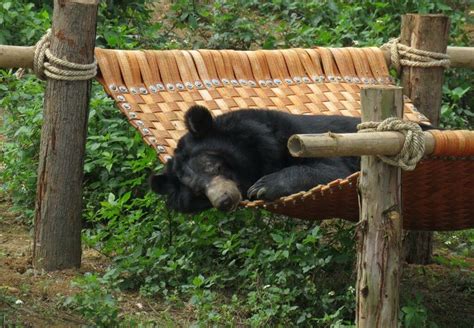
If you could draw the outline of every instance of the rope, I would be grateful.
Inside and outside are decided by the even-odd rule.
[[[58,80],[76,81],[79,80],[89,80],[95,77],[97,73],[97,64],[95,58],[93,63],[87,64],[82,64],[74,63],[58,58],[52,54],[49,48],[52,34],[51,29],[48,29],[47,33],[37,42],[34,55],[33,69],[35,73],[39,78],[44,80],[47,78]]]
[[[423,157],[425,149],[425,143],[424,134],[420,126],[414,122],[404,121],[394,117],[390,117],[381,122],[368,122],[360,123],[357,127],[359,133],[387,131],[394,131],[403,133],[405,137],[405,142],[399,154],[392,156],[377,155],[384,162],[390,165],[399,167],[406,171],[414,170],[419,160]]]
[[[448,68],[450,64],[450,57],[446,54],[417,49],[408,46],[400,43],[400,38],[395,38],[384,44],[381,48],[390,50],[391,58],[391,62],[399,74],[402,66],[406,66],[422,68],[441,67]]]

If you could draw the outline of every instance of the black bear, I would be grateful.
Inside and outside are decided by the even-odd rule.
[[[150,179],[151,188],[158,194],[167,195],[167,206],[181,212],[197,212],[212,207],[225,211],[235,210],[242,198],[272,200],[301,191],[309,189],[319,184],[324,184],[338,178],[343,178],[359,170],[360,162],[358,157],[318,158],[293,158],[287,150],[287,140],[292,134],[311,133],[324,133],[330,131],[337,133],[354,132],[361,119],[341,116],[323,116],[293,115],[274,110],[241,110],[230,112],[214,118],[206,107],[192,106],[185,115],[185,122],[188,132],[179,140],[174,157],[167,162],[162,173],[158,175],[152,175]]]

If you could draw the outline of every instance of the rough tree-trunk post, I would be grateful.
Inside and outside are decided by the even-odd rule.
[[[394,328],[398,327],[399,300],[399,287],[401,272],[400,260],[401,250],[402,217],[401,208],[401,178],[400,169],[386,164],[374,156],[361,156],[361,174],[359,183],[360,219],[358,226],[358,250],[357,267],[358,273],[356,287],[357,302],[356,315],[356,325],[360,328],[373,327]],[[362,121],[381,121],[389,117],[401,117],[403,110],[402,88],[393,86],[376,86],[361,89],[362,115]]]
[[[404,94],[410,98],[417,109],[426,116],[435,125],[439,124],[444,68],[440,67],[426,68],[403,67],[401,73],[401,77]],[[449,34],[450,21],[448,17],[443,15],[424,15],[408,14],[401,17],[402,21],[400,43],[418,49],[442,53],[446,53]],[[404,254],[405,260],[409,263],[427,264],[431,261],[433,232],[419,232],[413,231],[405,233],[404,240]]]
[[[44,122],[42,127],[37,189],[35,224],[34,259],[35,267],[47,270],[55,270],[80,266],[81,256],[81,219],[83,167],[91,81],[62,81],[49,79],[46,86],[44,106]],[[88,64],[94,61],[94,51],[98,0],[55,0],[53,16],[52,35],[50,48],[53,55],[71,62],[82,64]]]

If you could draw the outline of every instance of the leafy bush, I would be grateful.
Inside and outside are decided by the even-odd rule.
[[[41,6],[35,7],[35,5],[27,1],[2,1],[0,4],[0,24],[2,28],[0,31],[0,44],[25,45],[32,45],[37,41],[50,25],[50,15],[48,9],[42,9]]]
[[[353,317],[354,289],[349,286],[354,259],[352,230],[340,226],[320,227],[316,224],[305,224],[283,218],[270,217],[246,210],[241,210],[229,215],[213,211],[206,212],[193,218],[167,213],[160,202],[156,213],[156,195],[148,194],[142,199],[132,199],[126,194],[117,200],[112,195],[108,201],[103,203],[97,217],[101,221],[108,219],[108,224],[87,236],[86,240],[89,245],[100,245],[101,251],[111,256],[115,265],[105,276],[113,284],[117,284],[122,289],[139,288],[144,295],[152,296],[159,295],[171,301],[189,298],[188,304],[194,306],[201,322],[211,324],[223,324],[229,320],[228,314],[237,311],[247,317],[247,323],[256,326],[295,322],[309,326],[321,322],[332,323]],[[226,297],[226,291],[234,289],[234,295]],[[330,318],[324,314],[334,314]]]
[[[119,324],[118,301],[114,295],[115,290],[135,289],[148,296],[160,296],[176,306],[189,305],[195,312],[199,325],[208,326],[228,324],[258,326],[291,325],[308,326],[350,326],[354,310],[353,268],[354,258],[352,230],[341,224],[321,225],[283,218],[266,213],[243,210],[227,215],[212,210],[193,217],[168,212],[162,200],[147,190],[146,179],[150,171],[160,169],[154,151],[143,143],[139,135],[124,119],[98,85],[93,85],[85,165],[84,192],[84,218],[88,227],[83,234],[85,244],[111,256],[113,263],[103,277],[88,275],[76,282],[82,292],[65,301],[98,325],[107,326]],[[319,46],[378,45],[399,34],[400,15],[407,12],[443,12],[451,16],[452,43],[465,46],[468,42],[464,33],[466,2],[422,1],[354,1],[330,0],[309,2],[284,0],[258,1],[253,0],[177,1],[167,4],[157,4],[150,1],[108,1],[100,3],[97,42],[99,46],[115,48],[230,48],[239,49]],[[28,74],[20,80],[10,71],[0,71],[0,107],[3,112],[2,170],[0,176],[4,188],[11,194],[17,207],[30,219],[33,212],[43,93],[43,84]],[[0,43],[33,44],[50,25],[51,1],[22,1],[0,3]],[[448,127],[472,127],[473,91],[473,72],[453,70],[447,73],[442,114],[443,124]],[[427,323],[427,312],[417,300],[403,307],[401,317],[407,326]]]
[[[32,217],[34,207],[36,184],[36,175],[41,131],[44,84],[31,76],[20,80],[10,72],[0,71],[0,107],[3,112],[2,125],[0,132],[5,139],[2,143],[2,151],[0,155],[0,161],[4,164],[0,174],[0,180],[5,182],[1,185],[11,196],[16,208],[28,219]]]
[[[76,310],[80,311],[85,318],[93,322],[100,327],[104,327],[117,326],[119,322],[119,310],[117,302],[109,288],[104,288],[103,279],[94,274],[87,273],[82,277],[77,279],[72,283],[73,287],[79,287],[83,291],[72,297],[67,297],[64,301],[63,306],[73,308]]]
[[[438,328],[438,325],[428,319],[428,311],[422,303],[422,297],[416,294],[415,299],[411,299],[407,300],[407,304],[401,308],[401,312],[400,314],[402,324],[403,322],[403,327],[410,328]]]

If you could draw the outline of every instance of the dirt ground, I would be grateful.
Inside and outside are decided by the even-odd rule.
[[[73,295],[76,291],[71,285],[73,279],[87,272],[103,272],[108,264],[108,259],[95,250],[89,249],[84,249],[81,269],[48,273],[35,271],[32,266],[32,232],[9,211],[10,204],[6,198],[0,195],[0,327],[77,327],[92,326],[92,324],[66,308],[62,305],[65,297]],[[145,299],[136,293],[122,293],[120,305],[122,315],[132,316],[139,322],[150,323],[157,323],[159,327],[185,327],[191,325],[193,318],[192,312],[186,309],[179,310],[172,309],[167,305],[155,300]]]
[[[95,250],[85,249],[83,253],[83,260],[81,269],[49,273],[35,271],[31,264],[31,233],[27,227],[19,222],[15,215],[10,212],[10,204],[5,197],[0,196],[0,327],[80,327],[92,325],[77,314],[62,306],[64,297],[72,295],[75,291],[71,286],[72,279],[87,272],[104,272],[109,260]],[[453,263],[463,262],[463,266],[451,265],[405,266],[402,280],[402,296],[413,300],[416,295],[421,295],[424,304],[430,313],[429,319],[437,324],[439,328],[446,327],[466,328],[474,326],[474,259],[470,258],[454,259]],[[146,322],[150,325],[161,327],[190,327],[194,319],[191,309],[175,310],[157,300],[144,299],[136,293],[122,294],[120,306],[123,314],[134,317],[140,322]],[[444,256],[449,259],[449,255]]]
[[[27,227],[17,222],[15,215],[9,212],[9,202],[3,198],[0,203],[0,326],[19,325],[29,327],[79,327],[86,323],[78,316],[68,312],[55,310],[61,297],[71,295],[73,291],[70,286],[71,279],[81,272],[100,270],[103,265],[99,255],[91,251],[84,252],[84,266],[79,270],[66,270],[62,272],[46,273],[37,272],[31,266],[31,237]]]

